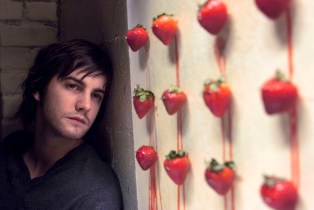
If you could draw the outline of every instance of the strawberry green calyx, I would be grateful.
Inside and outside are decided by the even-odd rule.
[[[175,150],[171,150],[167,156],[166,157],[167,160],[169,160],[177,158],[181,158],[187,156],[187,153],[184,151],[180,151],[176,152]]]
[[[288,82],[288,81],[285,75],[282,71],[278,70],[276,70],[275,74],[275,78],[280,81],[287,82]]]
[[[174,17],[174,14],[168,14],[164,12],[165,13],[162,13],[158,15],[156,16],[158,17],[154,17],[153,20],[154,21],[163,16],[167,16]]]
[[[226,161],[224,164],[225,166],[230,168],[234,170],[236,169],[236,166],[234,162],[232,161]]]
[[[273,176],[270,176],[264,175],[264,181],[265,185],[269,187],[273,187],[275,186],[277,182],[286,182],[286,180],[284,179]]]
[[[217,160],[213,158],[209,164],[208,167],[213,171],[218,172],[223,170],[225,166],[221,164],[220,164],[216,161]]]
[[[219,86],[223,84],[224,82],[225,84],[225,80],[223,76],[220,77],[216,80],[209,80],[209,79],[205,81],[204,86],[208,86],[209,87],[209,91],[212,92],[216,92],[218,90]]]
[[[217,163],[219,162],[215,159],[213,157],[211,161],[208,165],[208,168],[215,172],[217,172],[221,171],[226,167],[228,167],[232,169],[233,171],[235,168],[235,163],[232,161],[227,161],[223,164]]]
[[[180,87],[173,85],[167,90],[171,93],[177,93],[182,92],[182,89]]]
[[[138,84],[134,90],[134,96],[132,97],[139,97],[139,100],[142,102],[146,100],[147,98],[152,97],[154,98],[154,96],[153,92],[152,92],[148,90],[146,90],[142,88],[141,88]]]
[[[142,28],[146,30],[147,29],[140,24],[138,24],[132,29],[141,28]]]

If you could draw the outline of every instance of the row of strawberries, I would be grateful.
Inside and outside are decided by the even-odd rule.
[[[298,90],[290,81],[286,80],[281,72],[277,71],[275,76],[266,82],[261,88],[261,92],[265,110],[269,114],[274,114],[284,112],[289,110],[296,105]],[[262,184],[260,192],[263,199],[269,206],[277,210],[294,210],[297,204],[298,196],[297,190],[291,182],[271,176],[265,176],[265,182]],[[203,96],[205,104],[216,117],[222,117],[229,108],[232,96],[230,88],[225,82],[223,77],[216,80],[205,82],[203,89]],[[231,189],[236,178],[235,165],[231,160],[220,165],[214,158],[205,170],[205,180],[218,194],[225,195]],[[218,34],[227,22],[228,18],[227,6],[220,0],[209,0],[201,6],[198,12],[198,20],[201,26],[209,32],[214,35]],[[190,162],[187,153],[183,151],[171,151],[166,157],[164,161],[164,168],[171,179],[178,185],[182,185],[186,177],[190,170]],[[176,34],[178,22],[171,16],[166,14],[162,14],[153,20],[152,29],[156,37],[164,44],[169,46]],[[179,87],[173,86],[162,93],[162,99],[168,114],[172,115],[179,111],[184,105],[187,99],[186,95]],[[134,91],[133,104],[138,117],[142,119],[154,105],[155,95],[149,90],[145,90],[138,86]],[[255,0],[257,7],[268,17],[272,19],[276,19],[288,8],[290,0]],[[127,42],[132,50],[136,51],[145,45],[148,40],[148,32],[141,26],[139,25],[128,31],[126,38]],[[143,146],[138,149],[136,155],[137,161],[142,169],[146,170],[153,167],[158,157],[157,153],[152,146]]]
[[[261,94],[265,110],[267,114],[271,115],[288,111],[296,105],[298,94],[298,89],[292,82],[288,81],[280,71],[277,71],[275,76],[264,83],[261,88]],[[211,80],[204,83],[203,92],[203,98],[206,105],[213,114],[217,117],[223,117],[230,106],[232,95],[231,90],[227,83],[226,84],[222,76],[217,80]],[[164,91],[161,97],[167,112],[170,115],[177,113],[185,104],[187,100],[187,95],[177,86],[173,86]],[[152,91],[143,89],[139,85],[134,90],[133,103],[136,113],[141,120],[154,106],[155,96]]]
[[[275,77],[267,81],[262,87],[261,91],[266,113],[270,114],[274,114],[288,111],[296,105],[298,94],[297,88],[290,82],[285,80],[281,72],[277,72]],[[294,210],[297,203],[297,191],[291,182],[273,177],[265,177],[265,182],[261,188],[261,193],[264,200],[267,204],[277,210]],[[229,108],[232,94],[228,85],[224,82],[223,77],[215,81],[211,81],[204,84],[203,95],[204,100],[210,111],[217,117],[222,117]],[[208,184],[220,195],[225,195],[231,187],[235,179],[234,163],[228,161],[223,165],[219,164],[213,159],[205,172],[205,177]],[[190,169],[190,162],[187,155],[184,151],[175,152],[171,151],[166,157],[164,163],[164,167],[167,173],[174,182],[179,185],[183,184],[186,176]],[[178,112],[186,103],[187,97],[185,93],[177,87],[172,87],[162,93],[162,99],[168,114],[172,115]],[[133,103],[136,113],[140,119],[144,117],[154,105],[155,95],[150,91],[136,86],[134,92]],[[153,147],[147,146],[143,146],[138,149],[136,156],[138,162],[142,169],[146,170],[152,166],[157,161],[157,154]]]
[[[228,20],[228,12],[226,4],[220,0],[207,0],[198,10],[197,18],[200,25],[208,32],[213,35],[217,35],[224,27]],[[176,34],[178,25],[178,21],[172,16],[164,13],[153,19],[152,30],[155,35],[163,44],[168,45],[171,43]],[[290,0],[255,0],[257,6],[265,15],[271,19],[275,19],[279,17],[289,6]],[[127,32],[126,39],[128,44],[133,51],[137,51],[138,50],[145,45],[148,40],[148,34],[145,28],[141,25],[137,25],[137,26]]]
[[[264,182],[261,186],[260,191],[262,198],[266,204],[277,210],[295,210],[298,199],[298,194],[296,189],[292,182],[272,176],[265,176]],[[220,164],[213,158],[205,170],[204,176],[207,183],[217,194],[224,196],[231,190],[236,179],[235,163],[232,161],[228,161],[223,164]],[[180,185],[184,184],[186,178],[190,170],[191,166],[189,158],[186,152],[182,151],[177,152],[173,150],[166,157],[163,163],[165,170],[167,174],[175,184]],[[140,166],[143,170],[147,170],[155,164],[158,158],[157,152],[150,146],[141,146],[136,153],[136,158]]]

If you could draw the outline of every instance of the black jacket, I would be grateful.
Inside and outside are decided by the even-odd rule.
[[[118,180],[112,169],[102,161],[92,147],[84,143],[71,151],[64,157],[55,163],[43,176],[35,178],[31,180],[29,172],[22,158],[22,154],[32,143],[33,139],[32,135],[24,131],[19,131],[10,135],[0,143],[0,210],[22,209],[37,210],[57,210],[74,209],[91,210],[95,209],[108,210],[120,210],[122,207],[121,191]]]

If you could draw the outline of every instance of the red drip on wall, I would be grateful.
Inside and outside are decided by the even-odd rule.
[[[160,178],[159,174],[160,176],[159,168],[157,165],[157,171],[158,181],[159,195],[160,206],[160,210],[164,209],[163,208],[162,203],[162,196],[160,188]]]
[[[182,150],[183,150],[182,131],[182,113],[180,109],[177,114],[177,151]],[[178,40],[177,35],[174,39],[174,46],[175,56],[176,74],[176,84],[179,88],[180,86],[180,74],[179,57]],[[180,210],[181,206],[181,200],[180,187],[178,184],[177,195],[177,206],[178,210]],[[184,210],[185,208],[185,189],[183,185],[182,190],[182,194],[183,199],[182,201]]]
[[[185,202],[186,204],[185,199],[185,191],[186,193],[185,189],[185,185],[181,186],[183,187],[183,191],[182,195],[183,197],[184,209],[182,210],[186,210],[186,207]]]
[[[228,208],[228,204],[227,206],[228,202],[227,196],[228,195],[224,196],[224,210],[227,210]]]
[[[179,53],[177,39],[178,39],[177,36],[174,39],[175,54],[175,58],[176,72],[176,84],[179,88],[180,86],[180,73],[179,58]]]
[[[232,127],[232,113],[231,106],[230,108],[225,116],[221,118],[221,122],[222,152],[222,156],[224,163],[227,159],[232,160],[233,160],[233,148]],[[226,45],[226,42],[223,37],[218,36],[215,41],[214,50],[215,55],[217,64],[218,64],[220,74],[227,80],[225,70],[226,62],[224,53]],[[234,186],[233,186],[230,193],[231,198],[230,196],[231,202],[230,200],[232,210],[235,210],[235,191]],[[227,210],[228,208],[228,193],[224,198],[224,209]],[[227,142],[229,146],[228,150],[230,151],[228,153],[229,157],[227,157],[227,145],[226,147]],[[226,141],[226,137],[225,132],[227,132],[227,139]]]
[[[290,142],[291,148],[290,146],[291,158],[291,172],[292,180],[294,184],[297,189],[299,188],[300,178],[299,151],[299,144],[297,128],[297,108],[295,107],[294,106],[290,112]]]
[[[158,194],[157,186],[159,189],[159,195],[160,209],[162,210],[162,198],[160,188],[160,181],[159,177],[160,173],[159,169],[158,160],[155,165],[150,168],[149,195],[149,210],[158,210],[158,199],[157,192]],[[152,107],[154,108],[150,111],[151,121],[150,120],[151,128],[149,144],[149,145],[155,148],[156,151],[158,151],[157,144],[157,135],[156,122],[155,111],[155,107]],[[150,70],[148,65],[146,65],[146,81],[147,87],[150,91],[151,88],[150,77]],[[147,58],[149,58],[149,51],[148,49],[147,51],[145,47],[145,53],[146,51]]]
[[[181,195],[180,197],[180,187],[178,184],[177,189],[177,210],[180,210],[180,203],[181,205],[180,199]]]
[[[157,162],[156,165],[150,168],[150,173],[149,190],[149,210],[158,210],[157,194],[156,179],[156,172]],[[154,143],[152,137],[153,136],[151,136],[149,145],[154,147]]]
[[[293,43],[292,38],[293,40],[292,31],[292,23],[291,12],[289,8],[288,7],[286,14],[287,29],[287,33],[288,51],[288,59],[289,77],[291,81],[293,78],[294,72],[293,55]]]
[[[149,65],[146,63],[146,71],[147,69],[146,74],[146,79],[147,87],[150,91],[151,87],[150,74],[150,72]],[[149,49],[145,47],[144,50],[145,48],[145,54],[147,57],[147,62],[149,59],[149,55],[150,57],[149,53]]]
[[[155,167],[151,167],[150,170],[150,188],[149,192],[150,190],[149,201],[149,209],[152,210],[158,210],[157,194],[156,193],[157,189],[156,188],[156,180],[155,171]]]
[[[300,178],[300,171],[299,150],[299,146],[298,131],[297,127],[298,127],[297,121],[298,117],[297,112],[297,108],[295,105],[290,112],[289,114],[290,118],[290,142],[291,164],[291,174],[292,180],[297,189],[299,188]],[[288,57],[289,76],[290,80],[293,80],[294,73],[293,52],[293,38],[292,19],[291,12],[290,8],[288,8],[286,14],[287,31]]]
[[[183,150],[182,135],[181,136],[182,132],[182,115],[181,111],[178,111],[177,118],[177,151],[182,150]]]
[[[232,120],[233,122],[232,115],[232,106],[230,106],[228,113],[228,132],[229,148],[230,146],[229,151],[229,160],[231,160],[232,162],[233,158],[233,140],[232,125]]]
[[[228,114],[228,132],[229,148],[229,160],[233,161],[233,143],[232,126],[232,106],[230,106],[229,110],[227,114]],[[235,186],[233,185],[230,191],[231,197],[231,210],[235,210]]]
[[[154,182],[157,182],[157,186],[159,190],[159,194],[160,210],[164,209],[162,207],[162,197],[160,185],[160,168],[158,162],[159,164],[158,159],[155,165],[156,171],[156,181]],[[157,137],[156,120],[155,109],[153,109],[152,114],[153,112],[152,117],[152,119],[154,124],[153,126],[154,130],[154,134],[155,144],[156,151],[158,151]],[[158,210],[158,207],[157,208]]]
[[[225,59],[224,52],[226,44],[224,39],[222,37],[218,36],[215,41],[214,48],[214,53],[216,58],[216,62],[217,62],[220,74],[225,77]]]
[[[225,121],[223,116],[221,119],[221,136],[222,140],[221,138],[222,142],[221,140],[222,144],[222,157],[224,163],[226,160],[226,147],[225,132]]]

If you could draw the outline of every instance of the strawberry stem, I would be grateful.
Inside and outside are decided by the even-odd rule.
[[[220,164],[213,158],[212,159],[209,166],[210,169],[216,172],[220,171],[224,169],[224,165]]]
[[[164,13],[159,14],[158,16],[153,18],[153,22],[154,21],[163,16],[168,16],[172,17],[175,15],[173,14],[168,14],[164,12]]]
[[[275,78],[280,81],[287,81],[286,77],[283,72],[278,69],[277,69],[275,73]]]
[[[137,28],[142,28],[146,30],[147,29],[140,24],[137,24],[134,28],[134,29]]]
[[[273,187],[276,183],[276,182],[272,177],[265,175],[264,176],[264,181],[265,185],[269,187]]]
[[[225,80],[223,76],[220,76],[217,80],[216,82],[218,85],[219,86],[225,82]]]
[[[168,89],[170,93],[177,93],[182,91],[180,87],[173,85]]]
[[[205,81],[204,86],[208,86],[209,87],[209,91],[212,92],[216,92],[220,86],[221,85],[226,82],[225,81],[225,80],[223,76],[220,77],[216,80],[212,80],[208,79]]]
[[[227,161],[223,164],[226,166],[234,170],[235,170],[236,166],[234,162],[232,161]]]
[[[270,186],[268,187],[273,187],[276,183],[280,181],[284,182],[287,180],[273,176],[264,175],[264,181],[265,185]]]
[[[132,97],[139,97],[140,101],[143,102],[148,98],[151,97],[155,98],[154,97],[154,93],[148,90],[146,90],[142,88],[138,85],[137,85],[134,90],[134,96]]]
[[[176,152],[175,150],[171,150],[167,156],[166,157],[167,160],[171,160],[172,159],[185,157],[187,154],[185,151],[180,151]]]

